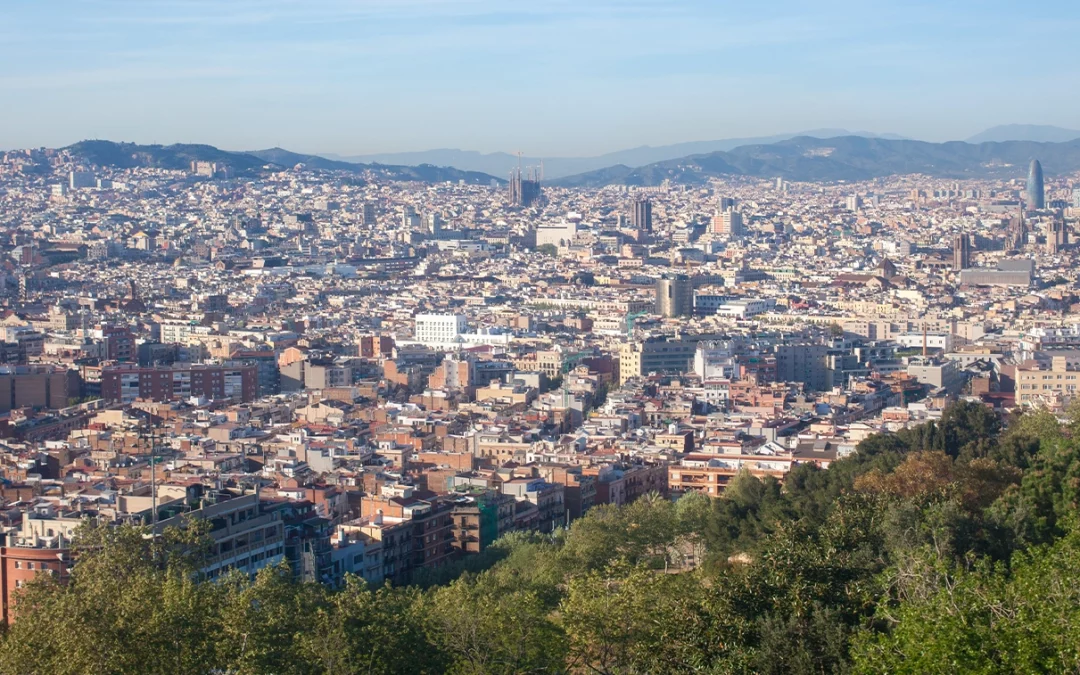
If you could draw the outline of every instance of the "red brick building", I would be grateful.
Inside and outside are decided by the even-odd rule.
[[[186,398],[192,396],[214,399],[230,398],[242,402],[254,401],[259,395],[257,365],[218,366],[212,365],[187,365],[144,367],[130,365],[104,366],[101,376],[101,396],[108,401],[131,402],[139,398],[159,402]]]
[[[60,409],[67,407],[71,400],[81,395],[81,381],[77,372],[51,366],[33,366],[0,366],[0,413],[23,407]]]
[[[0,610],[4,622],[11,623],[15,617],[14,607],[17,603],[17,593],[39,574],[53,574],[63,582],[69,573],[72,555],[67,545],[78,522],[78,518],[54,518],[48,515],[44,517],[31,517],[25,516],[19,530],[9,533],[0,548]]]

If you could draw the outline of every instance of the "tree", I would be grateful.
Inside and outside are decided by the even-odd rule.
[[[319,608],[326,607],[326,591],[324,586],[312,583],[300,584],[295,582],[287,564],[260,569],[253,583],[249,583],[246,576],[238,572],[229,575],[220,583],[225,590],[221,608],[221,626],[217,643],[217,661],[226,671],[243,675],[254,675],[271,672],[284,673],[301,673],[310,671],[311,662],[299,657],[306,653],[304,636],[311,630],[310,620]]]
[[[675,517],[677,537],[677,546],[681,552],[684,548],[692,558],[695,564],[699,564],[705,555],[706,549],[706,532],[713,508],[712,498],[699,491],[690,491],[679,498],[675,505]]]
[[[710,552],[723,558],[734,553],[750,551],[768,534],[781,524],[791,520],[793,514],[781,490],[780,483],[770,476],[762,480],[743,470],[731,480],[719,499],[715,500],[712,517],[705,532],[705,536]]]
[[[570,580],[565,600],[560,606],[559,616],[568,638],[568,664],[571,669],[600,674],[629,673],[667,673],[690,672],[695,662],[706,657],[693,643],[695,619],[693,609],[696,600],[702,598],[697,580],[691,575],[662,574],[643,566],[618,564],[604,570],[596,570]]]
[[[551,244],[543,244],[536,247],[537,252],[550,257],[558,257],[558,249],[555,245]]]
[[[541,598],[533,591],[521,590],[506,592],[482,574],[475,578],[464,577],[443,588],[436,590],[431,600],[432,641],[443,649],[451,663],[448,672],[464,675],[534,673],[546,673],[560,671],[566,659],[566,646],[561,629],[548,619],[548,612]]]
[[[968,401],[959,401],[948,406],[943,412],[940,423],[942,433],[942,447],[924,448],[943,450],[952,457],[957,457],[965,446],[981,439],[994,438],[1001,429],[1000,419],[996,413],[985,405]]]
[[[1078,522],[1077,510],[1080,506],[1080,440],[1043,440],[1038,452],[1030,461],[1030,465],[1023,473],[1018,485],[1006,491],[989,510],[991,517],[1011,531],[1019,545],[1050,543],[1076,527]]]
[[[1074,534],[1049,547],[1016,554],[1011,566],[981,562],[968,569],[952,565],[926,551],[908,566],[889,570],[891,602],[881,602],[879,616],[888,626],[887,632],[862,631],[852,648],[857,671],[866,673],[1045,672],[1075,672],[1080,666],[1080,656],[1075,647],[1080,639],[1080,589],[1074,581],[1080,572],[1080,546]],[[910,588],[913,580],[919,580],[915,589]]]
[[[128,525],[115,527],[88,520],[77,531],[74,550],[78,563],[64,584],[54,577],[39,576],[18,596],[17,619],[0,646],[0,672],[37,673],[177,673],[206,672],[213,666],[214,636],[218,627],[213,609],[219,601],[219,589],[213,584],[200,583],[194,575],[206,545],[206,524],[193,520],[186,529],[170,529],[157,538],[146,537],[144,529]]]
[[[428,642],[427,633],[430,627],[423,596],[417,589],[382,587],[372,592],[360,578],[348,576],[344,588],[330,595],[328,603],[316,608],[309,627],[299,637],[300,652],[321,672],[363,675],[387,675],[404,672],[421,673],[445,673],[448,661],[446,654]]]

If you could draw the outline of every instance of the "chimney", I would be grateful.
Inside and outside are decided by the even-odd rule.
[[[927,357],[928,348],[927,331],[927,326],[924,320],[923,329],[923,336],[922,351],[922,355],[924,359]]]

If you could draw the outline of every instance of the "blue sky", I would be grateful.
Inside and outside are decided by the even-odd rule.
[[[347,154],[453,147],[488,152],[521,150],[531,155],[590,155],[636,146],[759,135],[828,127],[899,133],[928,140],[962,139],[997,123],[1043,123],[1080,129],[1080,3],[1061,0],[801,1],[742,2],[692,0],[198,0],[1,0],[0,5],[0,148],[64,145],[85,138],[154,142],[206,142],[232,150],[280,146],[299,151]]]

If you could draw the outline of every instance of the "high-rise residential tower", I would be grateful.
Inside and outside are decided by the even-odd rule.
[[[729,208],[722,211],[718,211],[712,218],[711,230],[713,234],[726,235],[732,238],[742,237],[744,234],[744,226],[742,214],[733,208]]]
[[[1033,159],[1031,162],[1027,182],[1027,196],[1029,207],[1032,209],[1039,210],[1045,208],[1045,193],[1043,172],[1039,160]]]
[[[651,232],[652,228],[652,207],[651,200],[646,197],[635,199],[631,220],[632,227],[640,231]]]
[[[655,312],[664,318],[671,318],[690,315],[693,309],[693,285],[690,279],[682,274],[671,278],[661,278],[656,281],[656,301]]]

